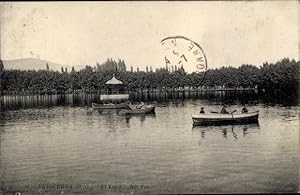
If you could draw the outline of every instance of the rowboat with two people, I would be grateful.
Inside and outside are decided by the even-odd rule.
[[[149,114],[155,114],[155,106],[153,105],[145,105],[142,101],[141,104],[136,105],[128,104],[128,108],[130,109],[127,110],[125,110],[121,113],[127,115],[132,115]]]
[[[224,106],[221,111],[222,112],[214,112],[206,113],[204,112],[204,108],[201,108],[200,114],[194,115],[192,115],[193,125],[204,125],[202,126],[211,125],[218,125],[237,124],[243,124],[258,123],[258,121],[259,111],[248,112],[247,108],[243,107],[242,111],[240,113],[236,113],[237,110],[230,112],[227,111]]]
[[[128,108],[129,102],[118,103],[118,104],[113,103],[109,102],[111,103],[102,103],[100,104],[96,103],[92,103],[92,108],[95,109],[126,109]]]

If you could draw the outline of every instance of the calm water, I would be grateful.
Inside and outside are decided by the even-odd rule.
[[[192,127],[191,115],[199,112],[200,106],[204,106],[207,110],[215,111],[220,108],[215,102],[204,100],[189,100],[181,102],[171,102],[157,105],[156,115],[127,117],[118,114],[117,110],[96,111],[88,107],[60,107],[33,109],[22,109],[11,111],[0,112],[1,148],[1,189],[7,192],[30,191],[21,194],[31,194],[32,192],[73,194],[74,193],[125,193],[187,193],[240,192],[293,192],[298,191],[299,162],[298,157],[299,153],[298,142],[299,115],[296,107],[265,106],[261,104],[247,107],[251,110],[260,110],[259,125],[250,125],[207,127]],[[240,109],[239,105],[234,105],[229,110]],[[132,189],[135,184],[137,189]]]

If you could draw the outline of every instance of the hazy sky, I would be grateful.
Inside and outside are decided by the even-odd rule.
[[[103,62],[108,58],[124,59],[127,65],[138,66],[143,70],[148,65],[155,67],[165,66],[164,57],[161,51],[160,41],[166,37],[178,35],[184,36],[198,43],[206,53],[209,69],[225,65],[238,66],[242,64],[248,64],[261,65],[264,61],[275,62],[285,57],[299,59],[299,2],[295,1],[223,2],[120,2],[56,3],[1,3],[1,59],[38,58],[62,64],[74,65],[85,64],[95,65],[96,61]]]

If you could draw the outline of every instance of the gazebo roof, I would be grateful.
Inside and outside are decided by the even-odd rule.
[[[114,85],[123,84],[123,82],[115,78],[115,77],[114,73],[112,79],[109,80],[105,83],[108,85]]]

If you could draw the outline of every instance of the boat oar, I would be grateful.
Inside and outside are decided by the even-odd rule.
[[[235,110],[230,113],[232,115],[232,119],[235,119],[233,117],[233,113],[237,111],[238,110]]]
[[[237,139],[237,136],[233,130],[233,125],[232,128],[232,132],[235,139]],[[238,110],[235,110],[231,112],[232,118],[234,121],[233,114],[233,113],[237,111]]]

